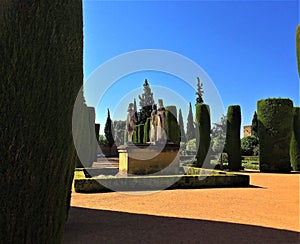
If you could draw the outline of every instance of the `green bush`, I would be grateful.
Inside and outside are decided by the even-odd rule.
[[[167,106],[166,109],[166,133],[168,137],[168,140],[176,144],[180,144],[180,129],[177,120],[177,111],[176,106]]]
[[[239,105],[233,105],[228,107],[227,116],[227,128],[226,133],[225,150],[228,155],[228,165],[229,169],[236,170],[240,170],[241,168],[241,144],[240,137],[241,115],[241,110]]]
[[[1,0],[0,34],[1,70],[1,114],[0,125],[1,129],[0,138],[1,142],[0,187],[0,243],[62,243],[65,223],[68,214],[71,192],[71,188],[76,158],[72,135],[72,114],[75,100],[83,81],[82,62],[83,58],[82,23],[82,1],[63,1],[59,0],[45,1],[34,0],[30,1],[21,1]]]
[[[241,151],[242,155],[247,156],[253,156],[254,154],[254,150],[258,145],[258,141],[257,137],[253,136],[248,136],[241,139]]]
[[[292,137],[290,147],[290,157],[291,163],[293,170],[300,171],[300,107],[294,107],[293,116],[293,124]]]
[[[260,170],[263,172],[289,172],[291,169],[290,156],[289,152],[290,144],[292,133],[293,111],[293,102],[289,99],[274,98],[270,99],[259,100],[257,103],[258,125],[258,134],[260,142]]]
[[[195,118],[197,126],[196,129],[197,153],[196,157],[197,161],[197,167],[202,167],[205,161],[210,145],[210,139],[211,141],[210,134],[211,128],[210,115],[209,106],[206,104],[196,104],[196,114]]]

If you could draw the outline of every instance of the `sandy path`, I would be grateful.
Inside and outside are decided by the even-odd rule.
[[[66,227],[65,243],[86,243],[84,240],[90,243],[118,243],[122,241],[128,243],[135,243],[141,241],[151,243],[184,243],[188,242],[215,243],[225,243],[237,241],[241,243],[295,243],[300,242],[298,233],[299,229],[299,174],[273,174],[251,173],[250,176],[252,188],[227,188],[184,190],[174,190],[164,191],[148,194],[127,194],[121,193],[81,194],[73,193],[72,198],[70,217]]]

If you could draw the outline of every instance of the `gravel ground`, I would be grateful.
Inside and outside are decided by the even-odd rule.
[[[114,193],[84,194],[73,193],[70,213],[65,232],[64,243],[300,243],[299,232],[299,174],[277,174],[249,173],[251,187],[243,188],[225,188],[182,190],[171,190],[156,192]]]

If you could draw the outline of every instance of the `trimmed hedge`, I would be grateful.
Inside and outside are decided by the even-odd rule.
[[[291,168],[290,159],[290,145],[292,133],[293,111],[293,103],[290,99],[272,98],[274,99],[269,99],[259,100],[257,103],[258,127],[258,134],[260,141],[260,170],[263,172],[290,172]]]
[[[298,171],[300,171],[300,107],[294,107],[293,116],[293,122],[292,137],[290,147],[290,159],[293,170]]]
[[[227,114],[227,128],[226,133],[225,150],[228,155],[228,165],[229,169],[234,170],[240,170],[241,168],[241,144],[240,137],[241,115],[241,110],[239,105],[233,105],[228,107]]]
[[[177,111],[176,106],[166,106],[166,113],[165,111],[166,117],[166,133],[168,137],[168,140],[176,144],[180,144],[180,129],[177,120]]]
[[[0,243],[62,243],[65,224],[67,218],[76,158],[72,135],[72,113],[75,100],[83,81],[82,62],[83,58],[82,9],[82,1],[77,0],[63,1],[59,0],[45,1],[2,0],[0,20],[1,103],[0,109],[1,113],[0,125],[1,129],[0,138],[1,142],[0,185]]]
[[[196,114],[195,118],[197,126],[196,129],[196,140],[197,140],[196,144],[198,147],[196,158],[197,160],[197,167],[202,167],[205,161],[207,154],[209,150],[211,138],[210,137],[211,125],[210,116],[209,105],[205,104],[196,104]]]
[[[137,125],[137,143],[143,143],[144,137],[144,124],[141,124]]]
[[[146,143],[150,141],[150,120],[152,119],[148,118],[147,119],[144,126],[144,134],[143,143]]]

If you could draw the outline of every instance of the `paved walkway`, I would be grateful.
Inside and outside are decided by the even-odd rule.
[[[223,188],[188,190],[171,190],[154,193],[147,192],[126,194],[122,193],[83,194],[73,193],[69,220],[66,226],[65,243],[211,243],[300,243],[299,234],[299,174],[277,174],[249,173],[251,186],[247,188]]]

